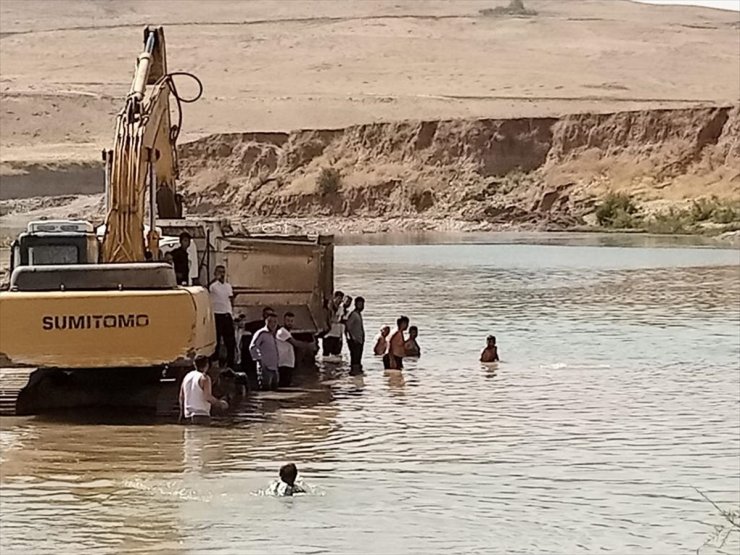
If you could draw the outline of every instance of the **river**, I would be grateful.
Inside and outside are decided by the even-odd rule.
[[[209,428],[132,422],[63,422],[50,418],[5,419],[0,422],[0,551],[4,554],[45,552],[138,553],[470,554],[475,553],[695,553],[721,521],[714,508],[697,494],[695,487],[726,507],[740,502],[740,256],[737,250],[696,247],[662,239],[556,235],[538,236],[472,235],[426,239],[423,244],[350,244],[336,248],[336,287],[367,299],[365,318],[369,336],[404,313],[419,327],[422,357],[400,374],[384,374],[379,361],[366,354],[364,378],[348,376],[346,366],[324,366],[307,394],[256,397],[231,421]],[[295,461],[314,494],[292,499],[256,495],[274,478],[281,462]],[[485,369],[476,361],[489,333],[497,334],[502,363]],[[724,548],[737,553],[737,534]]]

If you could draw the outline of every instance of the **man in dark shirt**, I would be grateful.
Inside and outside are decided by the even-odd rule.
[[[348,347],[350,352],[351,365],[350,374],[358,374],[362,373],[362,357],[365,338],[365,333],[362,315],[365,302],[363,297],[358,296],[355,300],[355,306],[354,311],[350,313],[346,320],[345,326],[346,330]]]
[[[182,232],[179,237],[180,242],[180,246],[172,251],[171,252],[176,279],[177,283],[181,285],[188,285],[189,269],[189,263],[188,250],[191,240],[191,236],[186,232]]]

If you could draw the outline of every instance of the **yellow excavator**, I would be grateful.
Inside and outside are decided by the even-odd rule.
[[[212,355],[216,345],[214,320],[207,289],[177,285],[172,267],[159,260],[159,241],[156,218],[182,218],[182,204],[176,191],[177,165],[176,141],[181,122],[171,125],[170,96],[176,98],[179,115],[181,103],[196,100],[180,98],[167,67],[163,28],[145,28],[144,50],[137,59],[133,82],[122,111],[117,115],[114,148],[104,152],[106,218],[103,239],[99,240],[91,223],[82,221],[42,221],[30,223],[26,232],[20,235],[12,247],[10,286],[0,296],[0,414],[29,414],[85,406],[136,407],[167,412],[176,404],[176,385],[196,355]]]

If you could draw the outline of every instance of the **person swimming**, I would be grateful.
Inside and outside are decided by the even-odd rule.
[[[480,361],[484,363],[497,362],[499,361],[499,357],[496,342],[496,337],[490,334],[487,338],[487,343],[484,349],[481,354]]]
[[[268,494],[278,496],[292,496],[298,493],[306,493],[306,491],[301,484],[296,483],[298,472],[296,465],[292,463],[289,463],[282,466],[279,471],[279,480],[273,482],[269,487],[267,491]]]
[[[410,326],[409,329],[409,338],[405,341],[404,346],[405,355],[408,357],[420,357],[420,347],[416,339],[418,336],[418,330],[417,326]]]

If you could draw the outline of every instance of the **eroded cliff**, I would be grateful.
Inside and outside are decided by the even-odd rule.
[[[722,199],[740,198],[740,106],[569,115],[559,118],[494,119],[395,122],[358,125],[336,130],[302,130],[289,133],[237,133],[212,135],[181,146],[182,183],[191,212],[235,217],[264,216],[280,217],[336,215],[366,217],[452,219],[498,223],[530,223],[553,227],[569,227],[583,223],[599,198],[611,191],[627,192],[646,204],[663,201],[674,203],[715,195]]]

